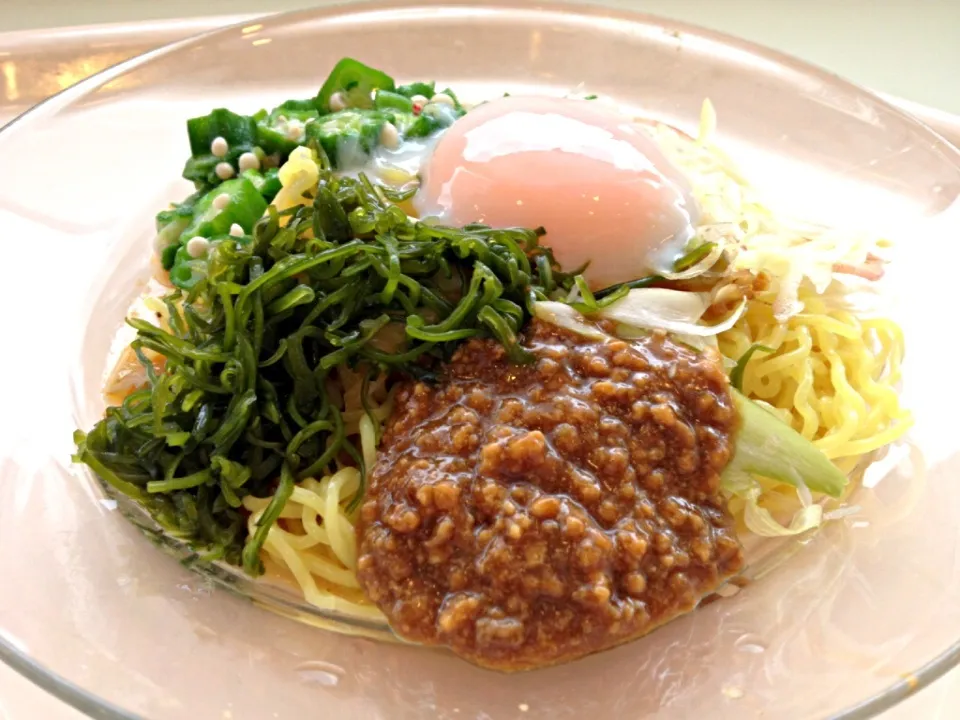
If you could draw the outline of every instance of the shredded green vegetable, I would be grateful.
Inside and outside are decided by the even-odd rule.
[[[360,457],[348,437],[326,381],[338,367],[364,365],[370,371],[429,377],[461,340],[490,335],[505,345],[516,363],[527,358],[517,343],[519,331],[530,318],[534,301],[566,296],[576,279],[560,272],[534,230],[442,227],[412,220],[366,179],[339,178],[330,170],[323,170],[312,204],[278,214],[273,207],[254,226],[251,238],[221,239],[196,264],[193,284],[165,298],[172,315],[169,331],[140,320],[129,320],[138,333],[132,345],[146,368],[150,386],[132,394],[86,434],[76,433],[77,457],[117,490],[140,501],[166,530],[190,541],[195,549],[240,564],[251,574],[261,572],[259,550],[294,483],[332,469],[342,451]],[[244,496],[266,497],[277,493],[249,539],[241,504]],[[390,324],[405,328],[405,345],[387,353],[371,342]],[[164,370],[157,372],[142,351],[151,350],[165,358]]]

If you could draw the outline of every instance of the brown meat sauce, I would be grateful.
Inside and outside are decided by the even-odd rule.
[[[410,382],[401,388],[371,479],[358,527],[360,585],[400,636],[419,643],[445,645],[473,663],[502,670],[521,670],[569,660],[628,641],[687,611],[742,567],[742,552],[719,490],[719,474],[731,458],[738,419],[720,363],[657,333],[634,343],[596,341],[534,320],[523,343],[537,358],[532,365],[511,365],[495,341],[470,341],[458,350],[438,386]]]

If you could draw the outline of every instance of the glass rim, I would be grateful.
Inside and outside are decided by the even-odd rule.
[[[43,100],[0,127],[0,133],[5,133],[38,115],[67,107],[101,85],[140,67],[211,38],[227,34],[254,21],[287,24],[306,18],[322,21],[342,16],[388,11],[410,15],[440,6],[468,13],[492,8],[546,14],[559,13],[598,18],[608,22],[650,26],[664,33],[682,33],[731,48],[798,73],[814,77],[827,84],[869,97],[885,109],[913,123],[932,138],[943,141],[952,162],[960,168],[960,150],[921,120],[893,104],[885,97],[816,65],[766,46],[692,24],[645,13],[567,0],[550,0],[550,5],[533,7],[522,0],[456,0],[440,3],[427,1],[410,3],[399,0],[338,0],[323,6],[244,19],[166,44],[106,68]],[[86,716],[100,720],[145,720],[142,716],[129,712],[87,690],[35,660],[0,630],[0,661],[39,688]],[[833,715],[831,720],[866,720],[894,707],[960,665],[960,638],[938,655],[872,696]]]

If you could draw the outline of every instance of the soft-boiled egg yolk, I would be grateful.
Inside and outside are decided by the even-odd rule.
[[[696,206],[685,180],[654,143],[631,119],[593,101],[560,98],[511,96],[480,105],[452,125],[442,136],[421,171],[422,183],[416,202],[420,214],[438,216],[444,223],[457,225],[478,222],[497,227],[545,227],[544,244],[551,247],[560,266],[569,272],[589,263],[585,276],[594,289],[629,280],[670,268],[691,237]]]

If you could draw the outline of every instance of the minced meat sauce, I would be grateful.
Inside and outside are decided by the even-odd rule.
[[[742,567],[742,552],[720,492],[720,473],[731,458],[738,417],[717,357],[695,352],[659,333],[631,342],[594,340],[536,320],[528,328],[523,344],[536,358],[530,365],[512,365],[499,343],[474,339],[460,347],[437,385],[411,382],[402,386],[373,471],[358,526],[358,579],[367,596],[381,609],[398,635],[417,643],[445,645],[475,664],[511,672],[566,661],[628,641],[687,611]]]

